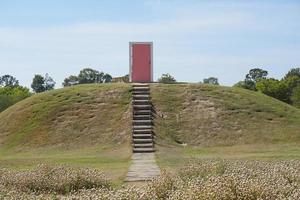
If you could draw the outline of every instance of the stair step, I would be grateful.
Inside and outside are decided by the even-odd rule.
[[[133,100],[132,103],[137,104],[150,104],[152,103],[148,100]]]
[[[135,115],[139,115],[152,114],[152,110],[146,109],[142,110],[144,109],[140,109],[136,110],[133,110],[133,112]]]
[[[149,87],[149,84],[133,84],[133,87]]]
[[[153,119],[152,115],[148,114],[150,115],[133,115],[133,120],[152,120]]]
[[[151,122],[132,122],[133,127],[134,126],[138,125],[137,126],[141,125],[142,126],[151,126],[154,124]]]
[[[140,99],[140,100],[149,99],[151,98],[149,94],[144,95],[142,94],[134,94],[133,97],[133,99],[137,100]]]
[[[133,93],[131,94],[136,95],[150,95],[150,91],[149,90],[143,91],[144,90],[138,91],[140,90],[135,90],[131,92]]]
[[[147,110],[152,109],[152,106],[150,105],[133,105],[133,109],[143,110]]]
[[[148,129],[152,129],[152,126],[150,125],[133,125],[132,128],[134,131],[137,130],[143,130]]]
[[[133,144],[134,148],[153,148],[153,144],[152,143],[149,143],[145,144]]]
[[[144,87],[146,86],[142,87],[133,87],[133,91],[140,91],[143,90],[141,91],[150,90],[150,88],[148,87]]]
[[[134,120],[132,121],[133,125],[152,125],[153,124],[152,120]]]
[[[138,144],[143,143],[153,143],[153,139],[137,139],[133,138],[133,143],[137,144],[140,143]]]
[[[133,138],[138,139],[144,139],[142,138],[147,139],[152,139],[153,137],[154,136],[150,133],[151,134],[133,134]]]
[[[153,134],[152,129],[141,129],[139,130],[133,130],[132,133],[136,135],[137,134],[143,134],[148,133]]]
[[[151,105],[152,106],[151,102],[147,101],[132,101],[132,105]]]
[[[133,151],[135,153],[146,153],[155,152],[155,149],[153,148],[134,148]]]

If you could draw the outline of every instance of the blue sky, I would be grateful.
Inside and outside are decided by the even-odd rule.
[[[232,85],[243,78],[250,68],[259,67],[268,70],[271,77],[280,78],[292,67],[300,67],[300,0],[261,0],[241,1],[181,0],[134,0],[130,1],[118,0],[111,1],[104,0],[0,0],[0,75],[9,74],[16,76],[22,85],[29,87],[34,74],[43,74],[48,73],[57,81],[57,87],[61,87],[63,79],[72,74],[76,75],[83,67],[91,67],[111,74],[115,76],[121,76],[128,73],[128,41],[154,41],[154,78],[156,79],[163,73],[170,73],[179,81],[198,82],[209,76],[217,76],[222,85]]]

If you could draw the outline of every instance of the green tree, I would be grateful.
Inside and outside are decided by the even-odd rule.
[[[265,79],[267,77],[268,73],[267,71],[259,68],[254,68],[253,70],[252,68],[246,76],[245,81],[245,88],[250,90],[254,90],[258,89],[256,87],[256,83],[262,79]]]
[[[33,79],[31,86],[34,92],[38,93],[54,89],[55,83],[55,82],[47,73],[44,78],[42,75],[36,74]]]
[[[103,81],[104,83],[108,83],[112,81],[112,76],[109,74],[104,74],[103,77]]]
[[[254,68],[253,70],[252,68],[246,76],[246,80],[252,81],[256,83],[257,82],[262,79],[265,79],[267,77],[268,73],[268,71],[258,68]]]
[[[14,77],[10,75],[5,75],[1,77],[0,78],[0,86],[7,87],[15,87],[19,86],[19,81]]]
[[[14,87],[4,87],[0,88],[0,112],[1,112],[10,106],[30,96],[31,94],[28,88],[27,88],[20,86],[16,86]]]
[[[64,79],[63,85],[64,87],[73,86],[79,84],[79,78],[76,76],[73,75],[69,76],[70,77]]]
[[[291,98],[292,105],[296,106],[296,107],[300,108],[300,85],[298,85],[298,86],[294,88],[292,93]]]
[[[45,90],[45,85],[44,87],[45,81],[45,80],[43,76],[38,74],[36,74],[33,79],[31,86],[31,88],[32,88],[34,92],[38,93],[46,91]]]
[[[203,83],[207,84],[218,85],[219,85],[218,80],[218,78],[214,77],[208,77],[210,78],[203,79]]]
[[[300,68],[293,68],[285,75],[284,79],[286,79],[290,77],[296,76],[296,77],[300,78]]]
[[[85,68],[81,70],[78,76],[76,76],[72,75],[64,79],[64,82],[61,84],[65,87],[72,86],[79,84],[99,83],[107,83],[112,81],[112,77],[110,74],[106,74],[90,68]]]
[[[256,86],[257,90],[267,95],[275,98],[279,100],[283,101],[287,103],[290,103],[289,92],[289,88],[287,83],[286,82],[277,80],[272,78],[268,78],[270,79],[262,79],[256,83]]]
[[[56,83],[53,79],[53,78],[48,75],[48,74],[47,72],[44,78],[44,83],[45,91],[52,90],[54,89]]]
[[[257,90],[256,85],[256,83],[262,79],[266,79],[267,75],[268,75],[268,71],[258,68],[254,68],[249,71],[249,72],[246,76],[243,82],[241,82],[241,81],[234,85],[236,87],[240,87],[242,88],[256,91]]]
[[[86,68],[82,70],[81,70],[78,76],[79,84],[96,83],[103,83],[103,79],[104,73],[90,68]]]
[[[286,82],[285,83],[288,87],[288,94],[287,94],[289,98],[290,98],[293,92],[294,88],[296,88],[299,84],[300,86],[300,77],[296,76],[290,76],[286,77],[287,78],[281,80],[282,82]]]
[[[168,73],[166,74],[162,74],[162,75],[158,80],[158,82],[163,83],[175,83],[176,81],[176,79]]]

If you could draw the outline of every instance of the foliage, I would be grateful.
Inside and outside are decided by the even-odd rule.
[[[300,84],[300,68],[294,68],[289,71],[282,80],[277,80],[273,78],[266,79],[268,72],[259,68],[255,68],[250,70],[246,77],[244,81],[241,81],[235,84],[234,87],[240,87],[246,89],[253,90],[257,90],[267,95],[275,98],[282,101],[293,105],[298,106],[297,93],[297,88]]]
[[[54,80],[47,74],[46,74],[44,78],[42,75],[36,74],[33,79],[31,86],[34,92],[38,93],[54,89],[55,84],[56,84]]]
[[[294,88],[291,96],[291,101],[293,105],[299,108],[300,108],[300,83],[298,86]]]
[[[296,76],[300,78],[300,68],[293,68],[285,75],[284,79],[286,79],[290,77]]]
[[[265,70],[258,68],[254,68],[253,70],[252,68],[246,76],[245,81],[244,79],[245,83],[245,89],[256,90],[256,83],[262,79],[265,79],[268,74],[269,73]]]
[[[48,91],[54,89],[56,82],[51,78],[53,77],[51,77],[46,73],[45,77],[44,78],[44,83],[45,91]]]
[[[241,81],[234,85],[234,87],[240,87],[245,89],[252,90],[256,91],[257,90],[256,85],[256,83],[262,79],[265,79],[268,74],[269,73],[265,70],[258,68],[254,68],[253,70],[252,68],[246,76],[244,80],[245,81]]]
[[[15,87],[19,86],[19,81],[14,77],[10,75],[5,75],[1,77],[0,78],[0,86],[7,87]]]
[[[69,86],[73,86],[79,84],[79,80],[77,76],[72,75],[70,76],[69,77],[64,79],[63,86],[65,87]]]
[[[85,68],[81,70],[78,76],[76,76],[72,75],[67,78],[65,78],[63,83],[62,84],[64,87],[78,85],[76,84],[81,84],[98,83],[107,83],[112,81],[112,76],[109,74],[105,74],[104,72],[100,72],[96,70],[89,68]]]
[[[0,87],[0,112],[4,110],[10,106],[30,96],[31,95],[28,88],[27,88],[20,86],[17,86],[13,87]]]
[[[37,75],[39,74],[35,75],[32,82],[31,87],[32,88],[34,92],[38,93],[46,91],[45,90],[44,85],[45,81],[43,76],[41,75]]]
[[[104,73],[90,68],[86,68],[82,70],[81,70],[78,76],[79,82],[79,84],[94,83],[102,83],[103,81],[103,79]]]
[[[108,83],[112,81],[112,76],[109,74],[104,74],[103,78],[103,82],[106,83]]]
[[[246,76],[246,79],[252,81],[256,83],[257,82],[262,79],[266,78],[266,77],[268,74],[269,73],[265,70],[258,68],[254,68],[253,70],[252,68]]]
[[[210,77],[205,79],[204,78],[203,83],[207,84],[218,85],[219,85],[218,80],[218,78],[214,77]]]
[[[288,103],[290,102],[288,92],[289,94],[289,88],[287,83],[283,81],[281,81],[271,78],[267,79],[261,79],[256,85],[257,90],[267,95],[275,98],[284,102]]]
[[[168,73],[166,74],[162,74],[162,75],[158,80],[159,83],[175,83],[176,81],[176,79]]]

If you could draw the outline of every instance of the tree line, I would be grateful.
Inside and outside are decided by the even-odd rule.
[[[278,80],[277,79],[268,77],[268,71],[259,68],[255,68],[250,70],[243,81],[239,81],[234,87],[238,87],[254,91],[260,92],[277,99],[300,108],[300,68],[292,68],[282,79]],[[32,94],[28,88],[19,85],[19,81],[14,77],[10,75],[5,75],[0,77],[0,112],[19,101],[20,101],[32,95]],[[71,75],[65,78],[62,84],[64,88],[80,84],[89,84],[94,83],[98,84],[111,82],[113,78],[111,75],[91,68],[85,68],[80,71],[78,75]],[[56,84],[53,78],[47,74],[43,75],[37,74],[32,79],[31,87],[34,93],[38,93],[53,90]],[[170,74],[167,73],[160,76],[157,81],[160,83],[177,83],[176,79]],[[214,77],[204,78],[203,83],[206,84],[219,85],[218,78]],[[127,79],[129,75],[126,75]]]
[[[241,81],[234,85],[234,86],[254,91],[258,91],[277,99],[300,108],[300,68],[293,68],[288,71],[280,80],[270,77],[268,77],[268,71],[259,68],[255,68],[250,70],[248,74],[246,74],[245,79]]]
[[[14,77],[10,75],[4,75],[0,77],[0,112],[1,112],[10,106],[26,98],[31,96],[33,93],[30,92],[29,88],[19,85],[19,81]],[[79,84],[98,83],[106,83],[111,82],[112,76],[103,72],[98,71],[90,68],[84,68],[79,72],[78,76],[72,75],[64,79],[64,82],[61,84],[65,87],[71,86]],[[53,90],[56,84],[53,78],[46,73],[45,76],[38,74],[34,75],[31,85],[31,87],[34,93],[39,93],[51,90]]]

